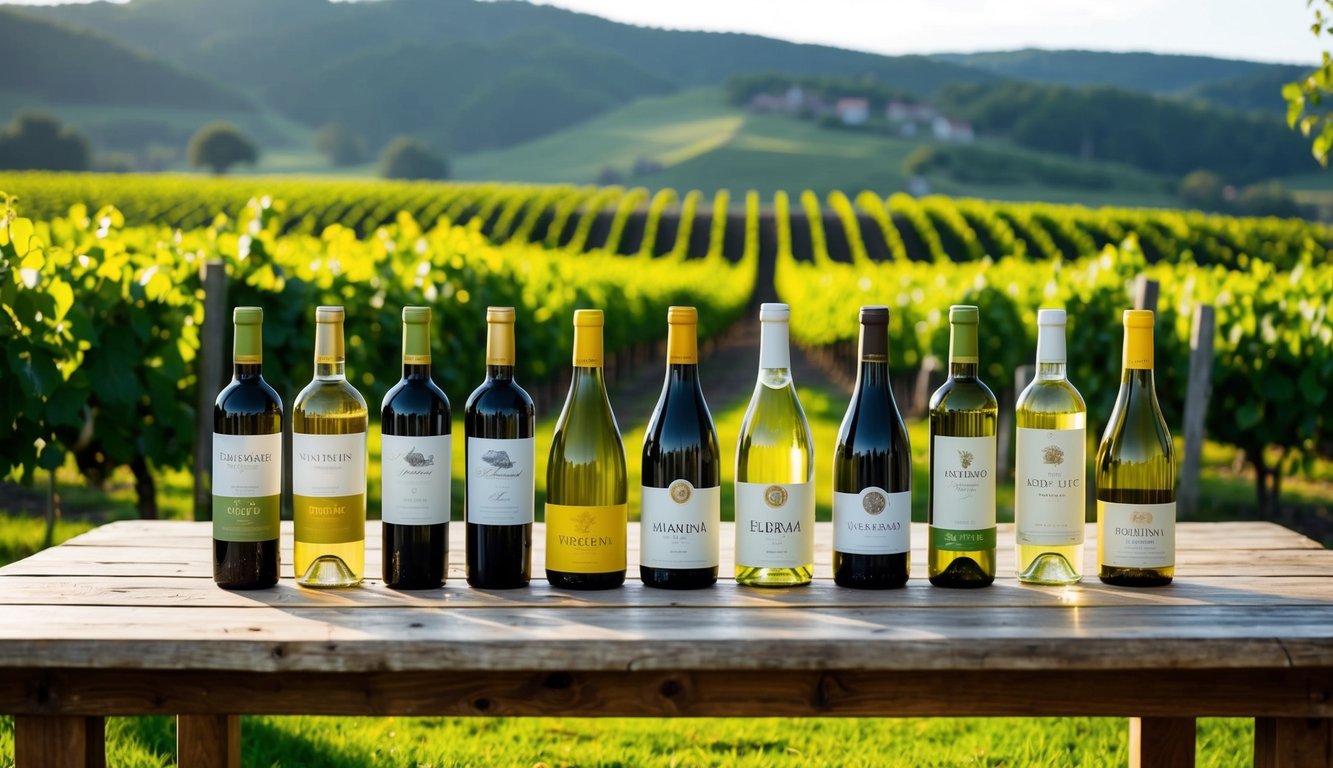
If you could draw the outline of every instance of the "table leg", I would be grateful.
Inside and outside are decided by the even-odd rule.
[[[54,716],[15,716],[15,762],[16,768],[105,768],[105,723],[102,717]]]
[[[1150,718],[1130,718],[1130,768],[1192,768],[1195,764],[1196,722],[1194,718],[1150,717]]]
[[[1322,768],[1333,765],[1333,719],[1279,718],[1255,718],[1254,768]]]
[[[179,768],[240,768],[240,717],[236,715],[182,715],[177,717],[177,756]]]

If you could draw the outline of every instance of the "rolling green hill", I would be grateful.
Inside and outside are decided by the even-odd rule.
[[[1049,84],[1074,86],[1102,85],[1162,95],[1183,93],[1207,84],[1249,76],[1272,65],[1256,62],[1203,56],[1144,53],[1118,53],[1097,51],[1024,49],[1015,51],[984,52],[968,54],[938,54],[933,59],[975,68],[1008,78]]]
[[[607,169],[617,172],[625,185],[710,191],[757,189],[767,195],[779,189],[796,191],[807,188],[823,194],[838,189],[852,192],[868,188],[885,195],[904,188],[903,165],[908,155],[928,142],[823,128],[813,122],[780,116],[751,114],[730,104],[721,88],[702,88],[638,102],[538,140],[502,150],[459,156],[454,165],[459,179],[527,181],[554,183],[592,183]],[[1080,168],[1102,170],[1111,181],[1104,189],[1079,189],[1029,182],[1002,184],[963,184],[940,174],[929,178],[934,191],[1004,199],[1024,199],[1101,204],[1167,205],[1173,202],[1163,178],[1105,163],[1077,163]],[[1002,142],[978,143],[993,153],[1052,162],[1051,156],[1030,153]],[[639,159],[661,164],[662,170],[641,176],[630,173]]]

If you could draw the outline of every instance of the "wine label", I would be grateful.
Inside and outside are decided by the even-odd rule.
[[[721,487],[697,488],[686,479],[677,479],[666,488],[642,487],[640,565],[657,568],[709,568],[718,566],[721,495]]]
[[[932,481],[930,541],[933,548],[953,551],[970,551],[995,548],[996,544],[996,436],[960,437],[935,435],[933,460],[931,465]]]
[[[794,568],[813,564],[815,501],[813,482],[781,484],[738,482],[736,486],[736,562],[737,566],[771,568]]]
[[[1083,544],[1085,521],[1085,466],[1086,434],[1084,429],[1047,430],[1019,427],[1016,433],[1016,486],[1015,509],[1016,539],[1018,544],[1054,546]]]
[[[1175,536],[1176,502],[1153,504],[1130,504],[1098,501],[1099,560],[1101,565],[1129,568],[1157,568],[1173,566],[1175,558]]]
[[[213,432],[212,501],[213,539],[234,542],[261,542],[279,538],[281,489],[282,483],[282,435],[230,435]]]
[[[467,437],[467,491],[465,511],[467,522],[484,525],[523,525],[534,521],[535,467],[535,438],[497,439]]]
[[[605,573],[625,570],[627,566],[627,505],[581,506],[549,504],[545,504],[546,543],[546,569],[571,573]]]
[[[365,536],[366,498],[366,432],[329,436],[293,433],[293,511],[296,541],[312,543],[342,543],[363,540]]]
[[[451,514],[451,479],[452,435],[417,437],[382,435],[381,459],[382,463],[381,492],[382,506],[381,519],[388,523],[406,525],[431,525],[448,522]]]
[[[881,488],[871,486],[858,493],[835,492],[833,499],[834,550],[841,553],[868,555],[898,554],[910,551],[911,491],[889,493]]]

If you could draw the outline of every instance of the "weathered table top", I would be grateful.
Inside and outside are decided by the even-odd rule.
[[[528,590],[492,591],[469,588],[463,574],[463,525],[452,525],[449,582],[441,591],[395,592],[380,584],[380,525],[368,523],[367,580],[359,590],[317,591],[298,588],[290,578],[290,523],[284,523],[284,578],[275,589],[253,592],[224,592],[212,583],[208,523],[134,521],[109,524],[0,570],[0,668],[364,673],[428,671],[797,671],[850,670],[916,672],[970,671],[1265,670],[1333,668],[1333,550],[1268,522],[1180,524],[1176,583],[1164,588],[1140,590],[1104,586],[1095,577],[1073,588],[1028,587],[1015,582],[1012,546],[999,549],[999,577],[992,588],[964,591],[931,587],[925,579],[925,526],[913,525],[912,579],[904,590],[872,591],[841,589],[831,582],[831,525],[818,525],[816,579],[809,587],[784,590],[744,588],[730,580],[732,527],[724,524],[722,576],[715,588],[686,592],[645,589],[637,579],[637,523],[630,526],[630,569],[625,588],[602,592],[571,592],[551,588],[539,577]],[[544,531],[534,530],[534,574],[542,574]],[[1086,557],[1095,565],[1095,532],[1089,527]],[[1001,525],[1000,542],[1012,542],[1012,527]]]

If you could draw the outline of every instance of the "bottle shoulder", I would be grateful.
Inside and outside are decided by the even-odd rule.
[[[399,410],[415,412],[444,410],[447,414],[451,408],[447,395],[432,379],[402,379],[387,392],[382,400],[381,411]]]
[[[534,404],[529,394],[511,379],[503,380],[488,379],[476,388],[468,397],[465,404],[465,412],[470,415],[482,412],[490,413],[501,412],[519,412],[531,416],[535,414]]]
[[[949,411],[998,412],[998,400],[988,386],[980,379],[958,379],[950,377],[933,394],[930,401],[930,409],[932,413]]]
[[[259,414],[282,413],[283,409],[282,401],[276,390],[260,377],[252,379],[235,379],[222,389],[215,400],[215,411],[227,414]]]
[[[344,378],[336,379],[325,379],[315,378],[300,391],[294,401],[293,408],[298,409],[315,402],[350,401],[356,404],[362,410],[367,409],[366,401],[360,392],[348,381]]]
[[[1086,404],[1081,394],[1067,379],[1049,380],[1038,379],[1029,383],[1019,395],[1015,407],[1018,412],[1047,413],[1086,413]]]

